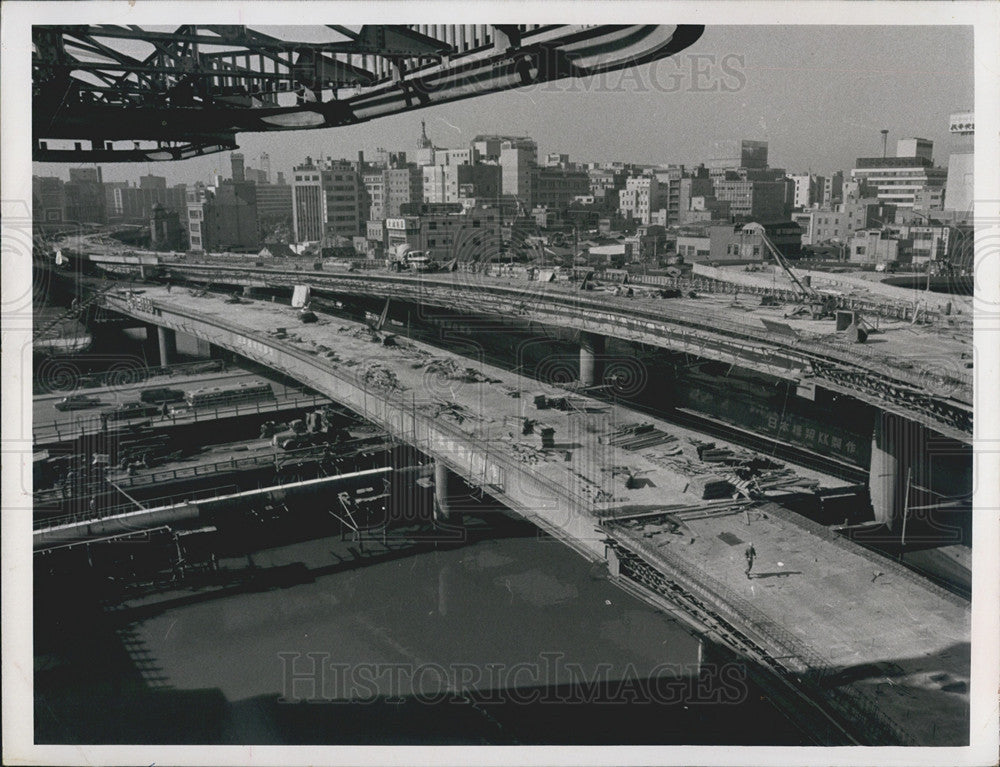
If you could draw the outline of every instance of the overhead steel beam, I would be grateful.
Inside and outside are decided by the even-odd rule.
[[[154,32],[136,27],[108,26],[34,26],[33,105],[34,160],[41,161],[140,161],[175,159],[234,148],[236,133],[344,126],[420,108],[567,77],[584,77],[646,63],[675,54],[694,43],[704,31],[702,26],[600,26],[552,25],[533,29],[523,25],[494,25],[491,30],[440,26],[440,39],[405,26],[366,25],[358,31],[327,25],[347,40],[327,43],[303,43],[281,40],[241,26],[180,26],[173,32]],[[113,40],[144,41],[155,49],[142,60],[113,48]],[[157,142],[154,147],[113,146],[121,141]],[[74,141],[72,149],[49,144],[59,141]],[[87,60],[82,54],[108,58],[108,62]],[[286,105],[280,94],[298,94]],[[176,145],[164,152],[163,143]]]

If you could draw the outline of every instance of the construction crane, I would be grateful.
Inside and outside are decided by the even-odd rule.
[[[788,261],[768,237],[763,226],[757,222],[746,226],[743,231],[759,235],[765,247],[792,282],[803,301],[813,301],[822,300],[822,296],[810,285],[804,284],[795,273]]]

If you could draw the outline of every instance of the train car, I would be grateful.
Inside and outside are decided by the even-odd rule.
[[[140,401],[150,404],[158,404],[179,402],[185,400],[186,392],[181,389],[161,388],[150,388],[142,390],[140,394]]]
[[[270,383],[257,383],[245,383],[234,386],[226,386],[206,388],[187,392],[185,399],[190,408],[214,407],[275,399]]]

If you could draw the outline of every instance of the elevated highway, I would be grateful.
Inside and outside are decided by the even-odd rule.
[[[207,340],[289,375],[345,405],[436,461],[435,478],[452,470],[596,563],[607,562],[613,575],[658,600],[699,616],[701,629],[754,658],[830,714],[849,743],[946,745],[965,742],[968,718],[968,604],[885,559],[771,509],[741,513],[704,504],[689,492],[690,478],[655,451],[635,452],[603,443],[595,437],[631,418],[628,410],[579,396],[570,412],[534,411],[520,376],[480,363],[477,383],[462,383],[433,372],[431,361],[457,357],[409,340],[390,347],[372,343],[363,326],[340,320],[294,326],[295,312],[284,305],[256,301],[233,306],[213,295],[197,296],[180,289],[149,288],[142,293],[109,293],[104,300],[107,309]],[[555,428],[553,448],[539,452],[528,445],[533,438],[514,433],[528,414]],[[751,532],[759,553],[763,581],[745,581],[733,539],[746,541]],[[628,463],[644,481],[626,484],[615,469]],[[557,388],[531,380],[531,390],[557,396]],[[460,534],[461,526],[444,516],[440,530]],[[635,515],[661,521],[649,528],[628,521]],[[672,516],[680,527],[661,523]]]
[[[330,294],[397,299],[421,305],[442,307],[575,329],[601,337],[614,337],[764,372],[775,377],[846,394],[959,441],[971,443],[973,398],[970,371],[965,369],[957,351],[949,358],[939,334],[908,322],[900,329],[898,340],[851,347],[814,334],[769,331],[757,315],[696,299],[648,299],[581,292],[564,283],[512,282],[468,272],[420,276],[370,272],[287,270],[236,264],[194,264],[175,260],[161,264],[174,277],[195,282],[260,288],[305,285]],[[932,351],[931,360],[907,358],[915,349]]]

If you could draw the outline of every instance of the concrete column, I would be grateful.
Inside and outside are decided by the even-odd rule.
[[[883,412],[876,419],[873,432],[869,481],[870,493],[875,519],[887,525],[890,530],[896,529],[901,521],[906,501],[906,489],[908,472],[912,465],[911,457],[916,447],[912,442],[917,439],[916,429],[907,427],[907,422],[893,414]]]
[[[176,361],[177,352],[176,347],[176,333],[174,330],[162,327],[157,327],[159,358],[160,366],[164,366],[169,365]]]
[[[434,518],[438,521],[447,521],[450,515],[450,510],[448,500],[448,477],[449,473],[447,467],[439,461],[434,465]]]
[[[604,336],[581,330],[580,337],[579,379],[582,386],[592,386],[600,382],[603,374],[600,357],[604,355],[605,349],[605,340]]]
[[[213,354],[212,344],[209,342],[199,338],[200,339],[196,339],[196,357],[203,359],[211,359]]]

